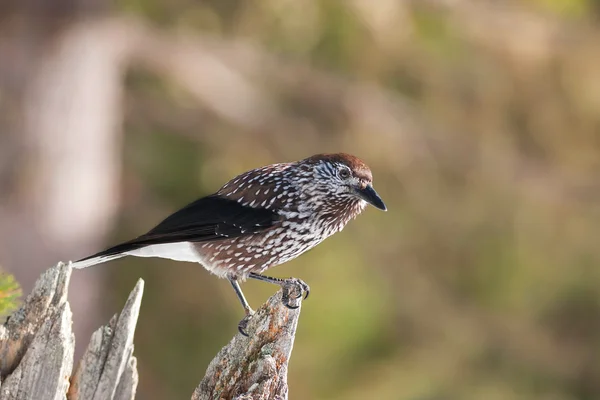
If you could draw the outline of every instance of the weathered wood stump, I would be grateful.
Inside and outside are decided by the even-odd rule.
[[[133,354],[133,337],[143,293],[143,281],[139,280],[129,297],[121,313],[113,317],[108,325],[102,327],[95,332],[85,353],[71,378],[75,340],[71,327],[72,317],[67,297],[69,282],[72,270],[69,265],[60,263],[42,275],[20,309],[11,315],[0,329],[0,400],[65,399],[129,400],[134,398],[138,379],[135,358]]]
[[[251,319],[247,329],[249,338],[238,333],[217,355],[210,364],[202,381],[193,394],[192,400],[232,399],[241,400],[288,399],[287,371],[295,336],[296,329],[301,308],[290,310],[281,303],[283,290],[293,290],[298,288],[286,288],[280,290],[258,309]],[[301,303],[301,297],[296,300]]]
[[[81,360],[73,373],[73,358],[75,339],[71,329],[72,317],[67,297],[69,280],[72,272],[71,265],[60,263],[41,276],[19,310],[13,313],[0,328],[0,400],[60,399],[79,400],[134,400],[138,381],[136,359],[133,355],[133,338],[142,298],[144,283],[140,279],[129,296],[122,311],[94,333]],[[217,355],[209,365],[206,374],[192,396],[192,400],[217,399],[255,400],[288,399],[287,370],[301,308],[292,310],[283,306],[281,301],[283,290],[294,291],[298,288],[288,287],[279,291],[257,310],[247,327],[250,337],[237,334]],[[298,298],[298,307],[302,301]]]

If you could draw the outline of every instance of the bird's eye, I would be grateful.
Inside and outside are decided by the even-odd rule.
[[[351,174],[349,170],[345,168],[344,168],[339,171],[339,176],[343,179],[345,179],[349,178]]]

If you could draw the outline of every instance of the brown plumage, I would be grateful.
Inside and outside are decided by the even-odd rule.
[[[238,282],[250,278],[257,279],[281,285],[296,284],[308,294],[308,286],[300,280],[271,278],[260,274],[267,269],[293,259],[340,230],[369,203],[380,209],[386,209],[384,204],[372,187],[372,173],[368,166],[357,157],[344,153],[316,155],[296,162],[269,165],[246,172],[232,179],[214,194],[197,200],[168,217],[146,234],[76,262],[73,267],[82,268],[129,255],[144,257],[159,257],[200,263],[210,272],[231,282],[246,312],[246,317],[240,324],[241,333],[252,312],[242,293]]]

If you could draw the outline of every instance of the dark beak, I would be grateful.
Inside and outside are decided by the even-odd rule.
[[[387,209],[384,203],[380,197],[371,185],[367,185],[364,189],[356,189],[357,196],[380,210],[387,211]]]

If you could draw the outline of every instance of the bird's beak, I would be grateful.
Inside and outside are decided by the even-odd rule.
[[[371,185],[367,185],[363,188],[356,188],[356,195],[368,203],[381,210],[386,211],[388,210],[384,203],[380,197]]]

